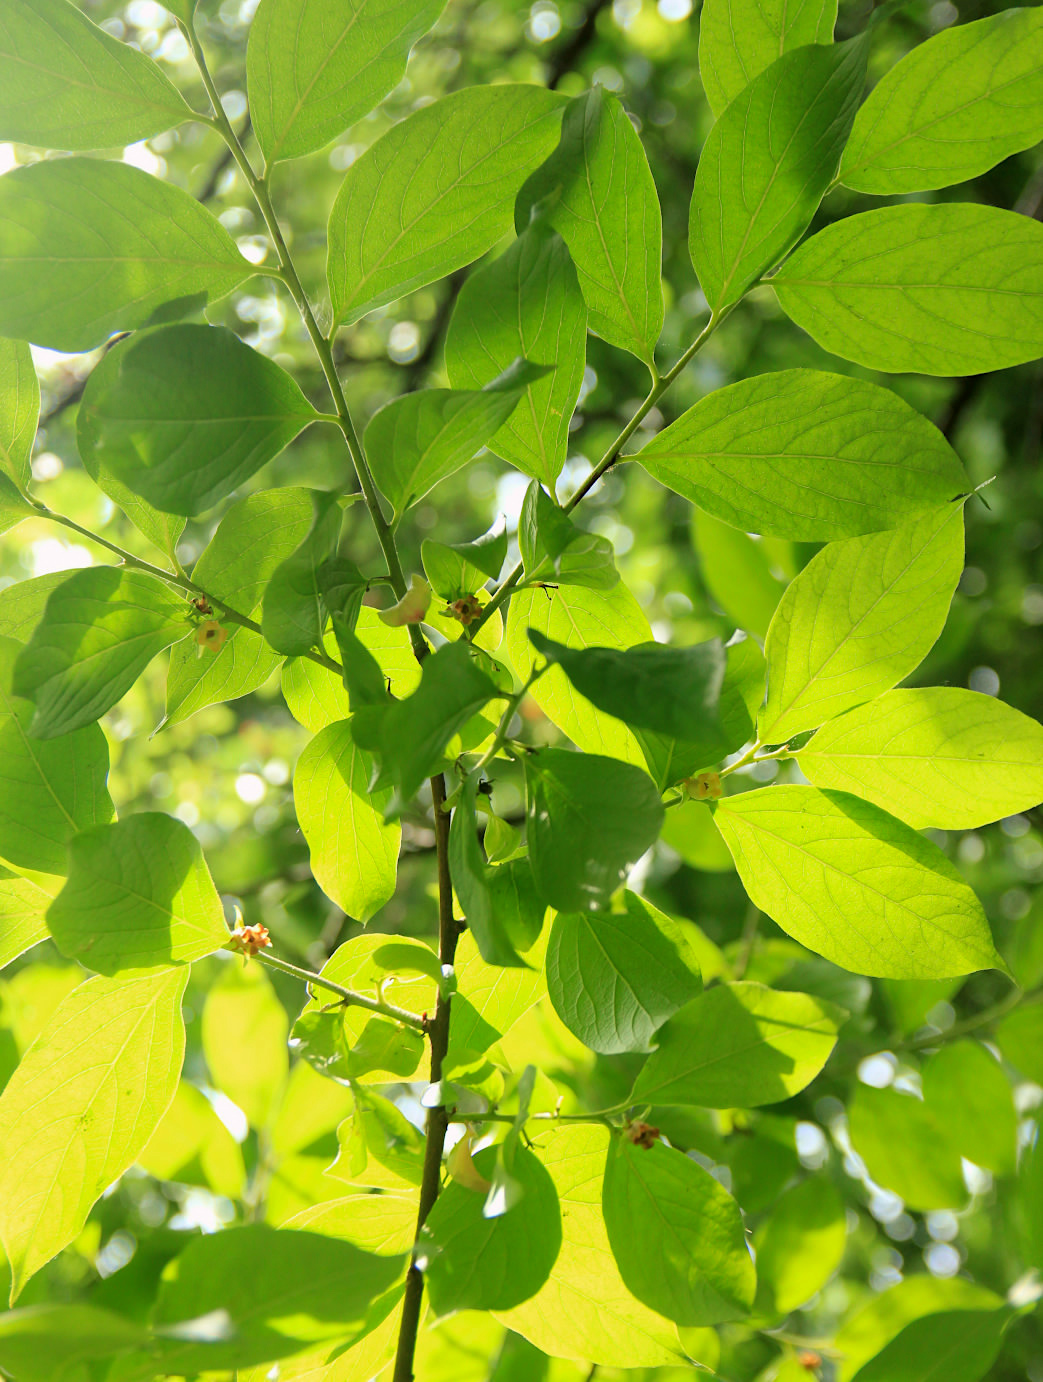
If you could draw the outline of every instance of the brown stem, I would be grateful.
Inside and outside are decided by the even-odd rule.
[[[440,774],[430,780],[435,820],[439,905],[439,957],[443,966],[454,964],[460,926],[453,916],[453,902],[448,860],[449,814],[444,808],[446,793],[444,777]],[[415,1250],[406,1279],[393,1382],[413,1382],[413,1365],[423,1297],[423,1275],[417,1264]],[[440,1191],[442,1159],[449,1118],[446,1106],[440,1105],[427,1112],[425,1154],[419,1200],[416,1240]],[[428,1032],[431,1048],[430,1080],[435,1085],[441,1080],[443,1063],[448,1046],[451,1006],[449,994],[440,995]]]

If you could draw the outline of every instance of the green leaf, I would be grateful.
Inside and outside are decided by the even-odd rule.
[[[196,1237],[165,1271],[153,1315],[153,1328],[160,1330],[224,1311],[228,1341],[202,1342],[163,1340],[153,1371],[191,1375],[201,1371],[222,1371],[270,1361],[301,1351],[302,1346],[324,1340],[332,1342],[349,1337],[363,1325],[371,1302],[396,1283],[405,1265],[404,1258],[366,1253],[345,1240],[296,1228],[275,1228],[251,1223]]]
[[[841,166],[840,181],[858,191],[887,195],[921,191],[967,181],[1043,138],[1043,111],[1039,99],[1039,82],[1043,61],[1043,15],[1032,9],[1011,9],[978,21],[946,29],[919,44],[880,80],[859,112]]]
[[[579,585],[597,589],[610,589],[620,580],[614,564],[614,551],[608,539],[579,529],[550,495],[535,480],[527,490],[519,520],[518,537],[526,581],[554,581],[560,584]]]
[[[718,638],[683,649],[647,642],[627,649],[600,648],[572,649],[530,629],[530,640],[542,656],[563,668],[573,685],[600,709],[621,719],[632,728],[639,728],[700,744],[699,752],[706,761],[713,761],[727,751],[717,715],[725,669],[725,652]]]
[[[516,230],[525,230],[532,215],[538,215],[562,237],[568,247],[587,306],[589,328],[599,336],[650,364],[663,323],[664,307],[661,281],[662,225],[658,193],[640,140],[620,101],[599,84],[569,104],[562,123],[560,145],[521,189],[515,211]]]
[[[612,758],[547,748],[524,759],[527,794],[527,832],[532,872],[538,891],[547,903],[561,910],[577,911],[606,908],[628,870],[657,839],[664,813],[659,794],[648,775],[631,765]]]
[[[1043,1263],[1043,1151],[1037,1134],[1036,1141],[1023,1152],[1018,1170],[1015,1205],[1020,1227],[1019,1236],[1022,1242],[1026,1261],[1038,1271]]]
[[[68,0],[7,0],[0,29],[0,139],[52,149],[90,150],[131,144],[159,134],[195,116],[182,97],[156,64],[141,51],[119,41],[97,27]]]
[[[680,929],[669,917],[633,893],[626,893],[626,913],[558,913],[551,930],[546,959],[547,986],[551,1002],[564,1023],[587,1047],[604,1054],[648,1050],[654,1034],[676,1011],[701,991],[699,966]]]
[[[445,367],[454,390],[484,388],[517,357],[554,365],[553,371],[528,384],[521,404],[488,440],[490,450],[552,490],[566,459],[570,421],[577,402],[584,372],[587,315],[577,276],[566,244],[539,222],[523,232],[502,256],[470,273],[456,301],[445,345]]]
[[[278,161],[313,153],[366,115],[398,84],[404,74],[410,49],[437,20],[445,0],[354,0],[347,5],[330,0],[262,0],[251,25],[247,57],[248,90],[254,129],[268,169]]]
[[[307,745],[297,763],[293,782],[294,799],[301,828],[310,849],[312,871],[319,885],[346,914],[364,923],[371,919],[394,894],[401,830],[397,824],[384,824],[383,813],[390,799],[390,792],[369,793],[373,760],[353,742],[349,720],[328,725]]]
[[[439,769],[449,740],[491,700],[503,694],[483,669],[489,658],[479,650],[459,642],[445,645],[424,661],[420,685],[412,695],[391,705],[384,715],[379,734],[381,779],[395,784],[400,802],[404,803],[414,796],[424,780]]]
[[[603,1126],[565,1124],[543,1140],[538,1153],[559,1194],[562,1222],[562,1246],[548,1280],[531,1300],[507,1312],[497,1312],[497,1318],[548,1354],[580,1359],[587,1369],[592,1364],[623,1368],[650,1367],[682,1361],[675,1326],[637,1300],[624,1284],[611,1251],[601,1205],[603,1179],[609,1135]]]
[[[285,664],[283,672],[283,691],[289,708],[296,719],[314,733],[333,721],[347,718],[352,712],[349,696],[341,677],[309,660],[292,658]],[[392,694],[400,699],[408,695],[419,685],[421,673],[405,627],[389,627],[380,620],[378,610],[362,606],[355,631],[348,631],[352,639],[362,644],[377,663],[384,682],[383,690],[389,682]],[[335,631],[343,635],[343,646],[338,647],[335,636],[327,634],[326,651],[336,656],[339,652],[342,662],[351,663],[348,638],[336,616],[333,621]]]
[[[996,1041],[1005,1059],[1028,1078],[1038,1083],[1043,1074],[1043,1009],[1033,1003],[1021,1005],[1003,1019],[996,1031]]]
[[[963,1157],[999,1175],[1013,1174],[1016,1168],[1018,1125],[1011,1085],[998,1060],[979,1042],[963,1040],[942,1047],[927,1062],[923,1072],[923,1091],[926,1104],[944,1128]]]
[[[30,460],[36,433],[40,408],[40,389],[29,346],[21,341],[0,340],[0,474],[6,475],[20,490],[25,491],[31,479]]]
[[[810,44],[831,44],[837,13],[837,0],[735,0],[707,0],[700,15],[699,38],[699,66],[706,99],[717,117],[762,71],[791,49]]]
[[[232,1199],[242,1198],[246,1184],[246,1173],[240,1147],[203,1093],[183,1079],[171,1104],[145,1149],[138,1155],[137,1164],[157,1179],[199,1185]]]
[[[830,544],[814,557],[787,590],[771,623],[765,647],[768,665],[768,695],[759,719],[761,742],[782,744],[803,730],[812,729],[889,689],[915,669],[940,635],[963,567],[963,508],[958,504],[909,522],[894,530]]]
[[[189,975],[187,967],[139,977],[89,979],[66,997],[24,1057],[0,1098],[0,1236],[12,1269],[12,1304],[30,1277],[76,1237],[96,1199],[131,1165],[152,1134],[175,1093],[184,1053],[184,1028],[179,1004]]]
[[[443,544],[427,538],[421,543],[421,556],[426,576],[435,592],[450,602],[473,594],[482,589],[488,579],[498,579],[507,555],[508,543],[506,527],[497,532],[491,532],[471,544]]]
[[[312,1229],[325,1235],[345,1240],[366,1251],[385,1256],[403,1254],[411,1250],[415,1235],[417,1212],[417,1195],[408,1193],[385,1192],[377,1195],[371,1193],[355,1194],[311,1206],[295,1215],[285,1227]]]
[[[198,843],[188,827],[170,815],[146,811],[115,823],[87,829],[70,841],[68,881],[48,911],[48,927],[62,953],[103,974],[153,969],[197,960],[227,944],[228,936],[221,905]]]
[[[870,800],[916,828],[969,829],[1021,812],[1043,801],[1043,726],[994,697],[955,687],[893,690],[823,726],[798,756],[803,773],[817,786],[850,792]]]
[[[967,204],[924,205],[902,204],[863,213],[833,223],[804,243],[772,280],[783,310],[827,351],[876,370],[937,375],[975,374],[1034,360],[1043,353],[1043,226],[1029,217],[987,206]]]
[[[491,965],[508,966],[522,966],[525,962],[520,958],[504,925],[504,919],[496,905],[494,880],[500,872],[486,863],[478,838],[475,804],[478,781],[473,773],[463,783],[461,796],[452,816],[449,840],[449,864],[452,881],[469,928],[477,943],[483,959]]]
[[[528,637],[530,627],[570,647],[608,646],[627,647],[651,640],[652,630],[633,594],[619,581],[610,590],[594,590],[580,586],[522,589],[511,598],[507,614],[505,646],[518,679],[526,681],[538,656]],[[646,762],[640,746],[628,727],[599,711],[573,688],[561,667],[551,667],[533,686],[529,693],[546,715],[581,750],[621,758],[640,765]]]
[[[521,1145],[513,1147],[508,1170],[519,1196],[514,1206],[489,1218],[487,1197],[452,1180],[440,1195],[421,1230],[418,1249],[432,1308],[439,1317],[458,1309],[507,1310],[531,1298],[546,1282],[562,1244],[561,1216],[554,1182],[534,1154]],[[497,1148],[487,1148],[474,1158],[479,1173],[490,1179],[497,1157]]]
[[[5,868],[0,867],[0,968],[48,936],[45,914],[54,894],[61,885],[60,878],[48,879],[23,877]]]
[[[504,968],[487,963],[480,953],[474,936],[466,933],[460,937],[455,964],[456,991],[453,995],[449,1045],[442,1071],[451,1076],[454,1069],[474,1062],[505,1035],[524,1014],[540,999],[544,991],[543,975],[538,968]]]
[[[265,639],[271,647],[284,654],[299,655],[314,647],[321,647],[329,612],[324,592],[329,588],[328,577],[333,575],[343,596],[346,585],[353,585],[360,597],[365,588],[365,581],[358,569],[336,555],[343,518],[343,513],[333,493],[312,490],[313,519],[309,530],[296,550],[276,567],[264,592],[261,621]]]
[[[718,1182],[691,1158],[656,1141],[651,1147],[638,1147],[625,1136],[615,1136],[609,1148],[603,1188],[603,1206],[608,1237],[623,1281],[638,1299],[684,1326],[705,1326],[743,1318],[752,1307],[755,1289],[755,1270],[746,1244],[739,1206]]]
[[[894,393],[867,382],[818,371],[795,369],[755,376],[713,392],[658,434],[637,456],[653,477],[716,517],[738,529],[806,541],[829,541],[891,528],[948,502],[968,487],[963,466],[940,432]]]
[[[483,256],[510,228],[513,199],[525,178],[545,159],[557,141],[564,98],[543,88],[527,84],[508,83],[462,89],[413,112],[374,143],[349,169],[332,209],[328,233],[328,279],[335,321],[348,323]]]
[[[287,446],[317,416],[294,380],[275,363],[249,347],[227,328],[178,323],[131,338],[108,353],[90,378],[81,408],[78,436],[80,446],[132,491],[163,512],[194,516],[214,506]]]
[[[546,371],[517,358],[483,388],[475,390],[431,389],[402,394],[377,411],[365,429],[364,444],[375,477],[397,518],[438,483],[464,466],[512,415],[531,383]]]
[[[772,616],[786,586],[777,573],[777,564],[762,543],[745,531],[740,531],[697,507],[692,514],[692,535],[699,560],[701,576],[711,598],[737,626],[763,640]]]
[[[203,1007],[201,1029],[202,1046],[213,1085],[241,1108],[253,1128],[261,1130],[269,1126],[277,1108],[288,1074],[287,1034],[289,1025],[287,1015],[260,963],[247,966],[227,962],[217,981],[210,986]]]
[[[35,738],[55,738],[96,721],[123,697],[156,654],[188,634],[187,601],[153,576],[126,568],[92,567],[69,576],[50,594],[43,619],[16,661],[12,688],[15,694],[34,701],[36,709],[29,731]]]
[[[813,44],[784,54],[751,81],[731,103],[714,126],[700,154],[691,207],[688,247],[709,306],[716,312],[737,301],[763,272],[775,265],[805,232],[836,172],[865,83],[867,42],[861,37],[835,47]]]
[[[213,536],[193,567],[193,579],[202,589],[250,618],[258,619],[265,587],[280,563],[292,555],[307,534],[313,519],[312,491],[301,488],[268,489],[230,504]],[[281,659],[258,633],[229,623],[226,642],[216,653],[205,649],[201,658],[195,640],[187,639],[173,648],[168,672],[165,727],[179,723],[209,704],[243,696],[261,686],[278,666]]]
[[[102,1364],[133,1350],[137,1351],[148,1345],[148,1334],[143,1326],[109,1311],[85,1304],[39,1304],[0,1315],[0,1364],[21,1382],[71,1382],[88,1375],[83,1369],[90,1363]]]
[[[68,579],[68,569],[16,582],[0,591],[0,636],[13,638],[22,643],[28,642],[42,619],[48,598],[55,588]]]
[[[854,1375],[858,1382],[979,1382],[989,1374],[999,1352],[1003,1335],[1013,1316],[1007,1310],[945,1311],[913,1321],[875,1357]]]
[[[31,738],[27,732],[34,713],[32,703],[12,695],[11,685],[14,667],[23,646],[11,639],[0,637],[0,857],[19,867],[58,875],[66,872],[67,845],[79,830],[111,820],[115,810],[106,788],[109,764],[108,745],[98,725],[88,725],[56,744]]]
[[[750,1107],[783,1101],[807,1086],[821,1070],[834,1047],[844,1013],[833,1005],[802,993],[775,991],[756,982],[716,985],[687,1004],[659,1031],[657,1046],[636,1079],[632,1102],[687,1104],[713,1108]]]
[[[0,181],[0,334],[64,352],[84,352],[102,344],[113,331],[135,329],[159,318],[198,309],[227,294],[255,273],[252,265],[240,255],[228,233],[210,213],[184,191],[126,164],[94,159],[71,158],[43,161],[13,170]]]
[[[754,1239],[758,1284],[756,1308],[772,1318],[784,1317],[806,1303],[829,1281],[844,1255],[847,1233],[844,1204],[833,1185],[822,1177],[803,1180],[777,1199],[768,1217],[759,1225]]]
[[[89,416],[82,401],[77,413],[77,445],[83,468],[103,493],[124,512],[131,521],[164,555],[168,568],[175,569],[176,549],[186,525],[185,517],[163,513],[131,490],[103,464],[101,454],[94,447],[86,434],[89,428]],[[91,378],[97,377],[102,366],[98,366]]]
[[[1001,1298],[990,1291],[964,1278],[936,1278],[925,1273],[905,1277],[898,1284],[875,1296],[846,1322],[837,1333],[835,1344],[842,1357],[838,1371],[840,1382],[849,1382],[863,1364],[876,1354],[912,1320],[956,1310],[995,1310],[1003,1304]]]
[[[848,970],[867,975],[906,979],[937,979],[1003,965],[995,950],[980,902],[939,848],[881,809],[841,792],[823,792],[802,785],[782,785],[725,798],[718,802],[714,819],[732,853],[740,876],[753,902],[801,944]]]

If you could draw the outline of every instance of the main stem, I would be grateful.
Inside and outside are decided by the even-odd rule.
[[[444,778],[440,775],[431,780],[436,837],[439,910],[439,958],[443,966],[454,964],[459,931],[453,912],[452,887],[448,863],[449,814],[444,808],[446,796]],[[449,1119],[447,1107],[441,1104],[428,1110],[426,1122],[426,1142],[416,1228],[416,1240],[440,1191],[442,1158]],[[415,1249],[406,1278],[393,1382],[413,1382],[413,1364],[423,1296],[423,1275],[417,1265]],[[443,1064],[448,1046],[451,1009],[450,995],[440,993],[434,1017],[428,1032],[431,1047],[430,1080],[433,1085],[441,1081]]]

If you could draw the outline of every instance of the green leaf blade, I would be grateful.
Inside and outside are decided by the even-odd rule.
[[[0,340],[0,472],[8,477],[20,491],[25,491],[31,478],[30,460],[40,413],[40,389],[29,346],[21,341]]]
[[[329,226],[328,280],[336,321],[348,323],[479,258],[509,229],[512,200],[525,178],[549,153],[557,139],[563,98],[542,88],[519,83],[464,89],[415,112],[374,143],[350,168],[332,209]]]
[[[1004,965],[996,952],[981,903],[939,849],[903,823],[859,798],[797,785],[783,785],[730,797],[718,802],[715,817],[751,899],[797,941],[842,967],[862,974],[902,979],[937,979]]]
[[[1043,726],[995,698],[956,687],[893,690],[823,726],[798,756],[803,772],[815,786],[861,795],[918,829],[971,829],[1025,810],[1043,801]]]
[[[700,15],[699,66],[706,97],[715,116],[720,116],[727,107],[760,73],[789,50],[808,44],[831,44],[837,15],[837,0],[767,0],[766,4],[751,0],[707,0]]]
[[[718,519],[738,529],[802,541],[832,541],[890,528],[946,503],[968,487],[963,465],[939,431],[895,394],[870,383],[820,371],[797,369],[755,376],[713,392],[664,429],[638,453],[638,460],[652,476]]]
[[[838,167],[855,115],[865,78],[867,43],[859,39],[838,46],[813,44],[785,54],[753,80],[728,107],[713,128],[700,156],[692,201],[689,234],[690,254],[708,303],[716,313],[739,300],[759,275],[777,262],[807,228]]]
[[[944,30],[919,44],[881,79],[859,112],[841,165],[840,182],[856,190],[883,196],[945,187],[978,176],[1011,154],[1032,146],[1043,137],[1043,109],[1038,98],[1043,67],[1043,16],[1031,8],[1006,10],[986,18]]]
[[[783,743],[802,731],[813,728],[891,688],[916,668],[940,635],[964,562],[962,506],[956,505],[913,520],[892,531],[855,538],[828,545],[813,558],[785,592],[769,628],[765,648],[768,665],[768,695],[758,720],[762,743]]]
[[[113,332],[147,325],[160,313],[197,308],[224,296],[255,273],[218,221],[184,191],[125,164],[92,159],[45,160],[13,171],[0,180],[0,334],[64,352],[83,352],[101,345]]]
[[[132,1162],[147,1142],[174,1095],[181,1069],[185,1040],[180,1001],[189,975],[187,967],[138,978],[91,978],[74,990],[60,1005],[0,1097],[0,1235],[12,1268],[12,1303],[29,1279],[77,1235],[95,1201]],[[78,1167],[75,1184],[66,1177],[69,1165]]]
[[[439,18],[445,0],[361,0],[345,5],[329,0],[264,0],[253,19],[247,51],[247,80],[253,123],[267,166],[317,151],[372,110],[402,79],[411,48]]]
[[[1007,1310],[945,1311],[913,1321],[875,1357],[854,1375],[858,1382],[979,1382],[988,1375],[999,1353],[1003,1335],[1013,1316]]]
[[[146,55],[102,31],[68,0],[7,0],[0,24],[0,139],[52,149],[82,151],[126,145],[150,138],[194,117],[192,111],[158,66]]]
[[[1043,226],[1029,218],[991,207],[967,204],[923,205],[906,204],[860,213],[826,227],[800,247],[772,280],[782,309],[827,351],[875,370],[933,375],[966,375],[1004,368],[1038,358],[1043,352]]]
[[[71,841],[68,880],[47,913],[48,928],[62,953],[107,976],[186,964],[210,954],[227,943],[228,935],[219,898],[204,861],[202,850],[189,829],[175,818],[162,813],[146,812],[82,832]]]

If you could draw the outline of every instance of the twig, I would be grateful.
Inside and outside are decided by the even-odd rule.
[[[426,1034],[427,1026],[423,1018],[407,1010],[347,988],[325,978],[321,974],[302,968],[259,949],[254,957],[269,967],[294,976],[310,986],[322,988],[337,995],[344,1006],[355,1006],[387,1017]]]

